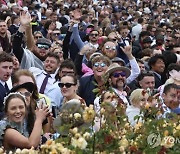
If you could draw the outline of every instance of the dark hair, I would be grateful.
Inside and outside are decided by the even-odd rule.
[[[141,38],[146,36],[150,36],[150,32],[146,31],[142,31],[139,35],[139,40],[141,40]]]
[[[144,21],[142,17],[141,17],[139,18],[138,19],[138,23],[140,23],[140,24],[144,22],[142,21]]]
[[[149,59],[148,64],[150,68],[151,69],[153,65],[157,62],[158,59],[162,59],[165,64],[165,61],[164,56],[160,54],[157,54],[153,56]]]
[[[61,78],[68,76],[72,78],[74,82],[74,84],[76,84],[77,86],[78,80],[76,75],[72,75],[68,74],[66,75],[65,75]]]
[[[168,66],[168,65],[172,63],[176,63],[177,62],[177,58],[176,54],[170,51],[165,51],[161,54],[163,55],[166,66],[167,68]]]
[[[4,104],[5,104],[4,110],[6,114],[8,110],[9,102],[14,98],[18,98],[22,100],[24,103],[26,108],[26,104],[25,99],[21,94],[17,93],[10,93],[5,100]]]
[[[154,78],[154,75],[152,71],[142,71],[137,78],[138,82],[139,81],[143,80],[144,77],[149,76],[153,76]]]
[[[60,63],[60,61],[59,57],[56,53],[50,52],[49,52],[46,57],[47,58],[48,57],[52,57],[56,59],[58,64]]]
[[[144,63],[144,61],[140,59],[136,58],[137,63],[145,64]]]
[[[169,84],[164,87],[163,93],[167,94],[171,89],[179,89],[177,85],[173,83],[171,84]]]
[[[58,72],[59,72],[64,68],[73,69],[73,70],[75,73],[76,75],[76,68],[74,62],[73,63],[72,59],[65,59],[61,64]]]
[[[175,63],[173,63],[169,65],[167,69],[168,71],[169,72],[173,70],[180,71],[180,65]]]
[[[11,55],[5,52],[4,52],[0,54],[0,63],[3,62],[13,62],[13,59]]]
[[[51,20],[47,20],[44,25],[44,28],[47,30],[52,22]]]
[[[75,75],[77,75],[77,73],[75,65],[73,61],[71,60],[73,59],[65,59],[61,64],[59,69],[58,72],[55,77],[55,78],[57,82],[60,78],[59,75],[59,71],[60,73],[62,69],[65,68],[72,69],[73,70]]]

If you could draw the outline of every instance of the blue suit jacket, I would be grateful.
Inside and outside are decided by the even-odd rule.
[[[3,101],[4,103],[4,98],[6,95],[6,91],[3,85],[0,83],[0,120],[3,118],[4,114],[4,106]]]

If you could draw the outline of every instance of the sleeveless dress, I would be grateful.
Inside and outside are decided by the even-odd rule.
[[[21,124],[17,123],[8,121],[8,119],[4,118],[6,119],[1,120],[0,123],[0,147],[3,146],[4,135],[6,130],[6,129],[11,128],[16,130],[21,134],[26,137],[29,137],[29,133],[28,132],[26,128],[25,130],[26,126],[26,124],[25,120],[23,124]],[[13,150],[17,149],[16,148],[15,146],[14,149],[10,149]]]

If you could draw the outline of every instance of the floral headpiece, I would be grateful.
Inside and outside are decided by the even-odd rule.
[[[9,93],[5,98],[4,96],[4,100],[3,104],[5,105],[8,98],[13,95],[17,95],[17,94],[21,96],[24,100],[25,103],[26,101],[26,99],[24,95],[23,95],[19,92],[11,92],[13,93]]]

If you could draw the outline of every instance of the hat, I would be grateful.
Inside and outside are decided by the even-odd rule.
[[[152,41],[150,37],[149,36],[147,37],[144,39],[143,38],[143,43],[152,43]]]
[[[131,73],[129,69],[127,67],[121,66],[120,65],[116,63],[112,63],[108,68],[106,72],[105,71],[105,76],[110,76],[113,72],[118,71],[122,71],[126,73],[126,78],[128,78],[129,77]]]
[[[51,45],[51,41],[49,39],[43,38],[39,38],[36,43],[36,44],[40,44],[47,45],[50,47]]]
[[[125,67],[125,61],[122,59],[118,57],[113,58],[111,61],[114,62],[122,62]]]
[[[9,92],[9,93],[16,92],[18,92],[16,91],[22,88],[25,88],[27,90],[31,93],[34,91],[35,87],[34,83],[30,82],[25,82],[27,83],[24,83],[20,85],[18,85],[12,88]]]

